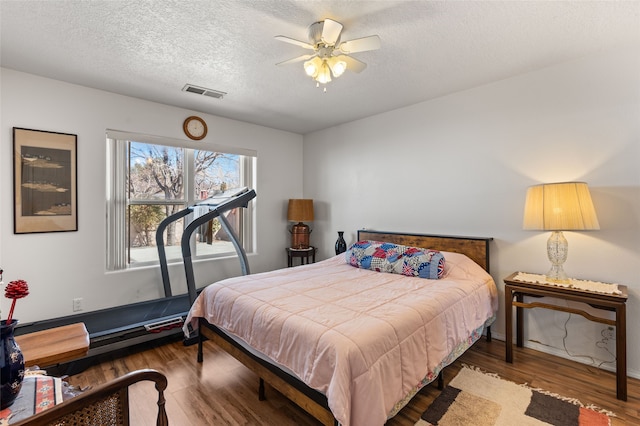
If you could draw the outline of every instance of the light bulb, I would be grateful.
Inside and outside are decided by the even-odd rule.
[[[304,68],[307,75],[314,78],[318,71],[316,64],[312,61],[311,60],[304,63]]]
[[[317,76],[316,79],[319,83],[325,84],[331,81],[331,73],[329,67],[326,62],[324,60],[320,68]]]
[[[342,75],[347,68],[347,66],[346,62],[342,61],[332,61],[331,64],[331,70],[333,73],[334,77],[338,77]]]

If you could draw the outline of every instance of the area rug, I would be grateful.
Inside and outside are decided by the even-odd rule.
[[[613,414],[592,406],[585,406],[575,399],[566,398],[537,389],[504,380],[496,375],[482,372],[475,368],[465,366],[434,401],[414,426],[427,426],[431,425],[446,426],[460,425],[487,426],[516,426],[543,425],[568,426],[610,426]]]

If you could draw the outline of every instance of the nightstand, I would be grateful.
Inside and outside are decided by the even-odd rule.
[[[298,249],[290,247],[286,248],[288,259],[288,267],[293,267],[293,259],[297,257],[301,259],[301,264],[310,264],[309,259],[311,259],[311,263],[315,263],[316,248],[312,246],[308,248],[304,249]]]
[[[626,401],[627,397],[626,333],[626,302],[628,297],[627,286],[618,285],[619,294],[597,292],[569,286],[538,282],[516,278],[520,273],[516,272],[504,279],[505,287],[506,359],[509,363],[513,363],[513,349],[512,345],[513,335],[513,311],[512,307],[516,306],[516,347],[523,347],[523,308],[542,308],[577,314],[589,320],[615,327],[616,331],[616,356],[617,398]],[[525,296],[538,298],[547,297],[584,303],[596,309],[615,312],[615,320],[593,315],[583,310],[566,306],[556,305],[535,301],[525,302]],[[524,274],[524,276],[530,275],[537,276],[533,274]]]

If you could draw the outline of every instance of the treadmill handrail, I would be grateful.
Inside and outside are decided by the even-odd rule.
[[[193,220],[185,229],[182,236],[181,243],[182,252],[188,291],[191,304],[195,301],[197,294],[196,286],[193,268],[190,240],[192,234],[201,225],[217,217],[221,217],[222,213],[238,207],[247,207],[250,200],[256,197],[256,192],[252,189],[229,201],[221,204],[211,211]],[[241,245],[237,240],[238,237],[232,232],[227,232],[230,237],[241,262],[242,271],[245,276],[248,272],[248,266],[243,264],[246,260],[246,253]],[[221,221],[224,226],[229,225]],[[229,231],[229,229],[224,230]]]
[[[170,223],[175,221],[189,214],[193,211],[193,207],[188,207],[164,219],[158,226],[156,233],[156,243],[158,251],[160,265],[165,295],[165,297],[172,297],[172,292],[169,277],[165,246],[164,245],[164,231]]]
[[[220,215],[219,218],[222,227],[227,234],[231,236],[231,241],[235,248],[240,260],[241,268],[242,275],[246,275],[250,274],[248,261],[247,257],[246,252],[243,247],[239,243],[239,238],[232,227],[225,215]]]
[[[229,225],[228,221],[223,217],[221,213],[240,207],[246,208],[251,200],[256,197],[255,190],[251,189],[213,207],[209,204],[210,211],[195,219],[184,229],[181,241],[181,246],[190,303],[193,304],[197,295],[195,280],[193,269],[190,240],[193,233],[199,226],[219,216],[221,224],[229,236],[239,258],[243,275],[248,275],[249,269],[246,252],[238,240],[238,237]],[[156,238],[164,290],[167,297],[172,295],[163,234],[166,227],[172,222],[178,220],[194,211],[194,206],[190,206],[164,219],[158,226],[156,233]],[[208,207],[202,203],[201,207]]]

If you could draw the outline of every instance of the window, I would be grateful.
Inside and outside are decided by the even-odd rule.
[[[161,221],[167,217],[218,193],[242,187],[254,187],[255,151],[227,148],[181,141],[109,131],[107,139],[108,153],[107,204],[107,270],[116,270],[158,264],[158,255],[156,243],[156,230]],[[201,227],[192,237],[191,250],[194,259],[236,255],[235,249],[216,218]],[[182,233],[190,221],[207,212],[206,208],[195,207],[194,212],[177,221],[171,223],[164,232],[163,238],[168,262],[182,261],[181,245]],[[240,238],[245,250],[250,251],[252,228],[251,202],[248,209],[239,208],[229,212],[226,217]]]

